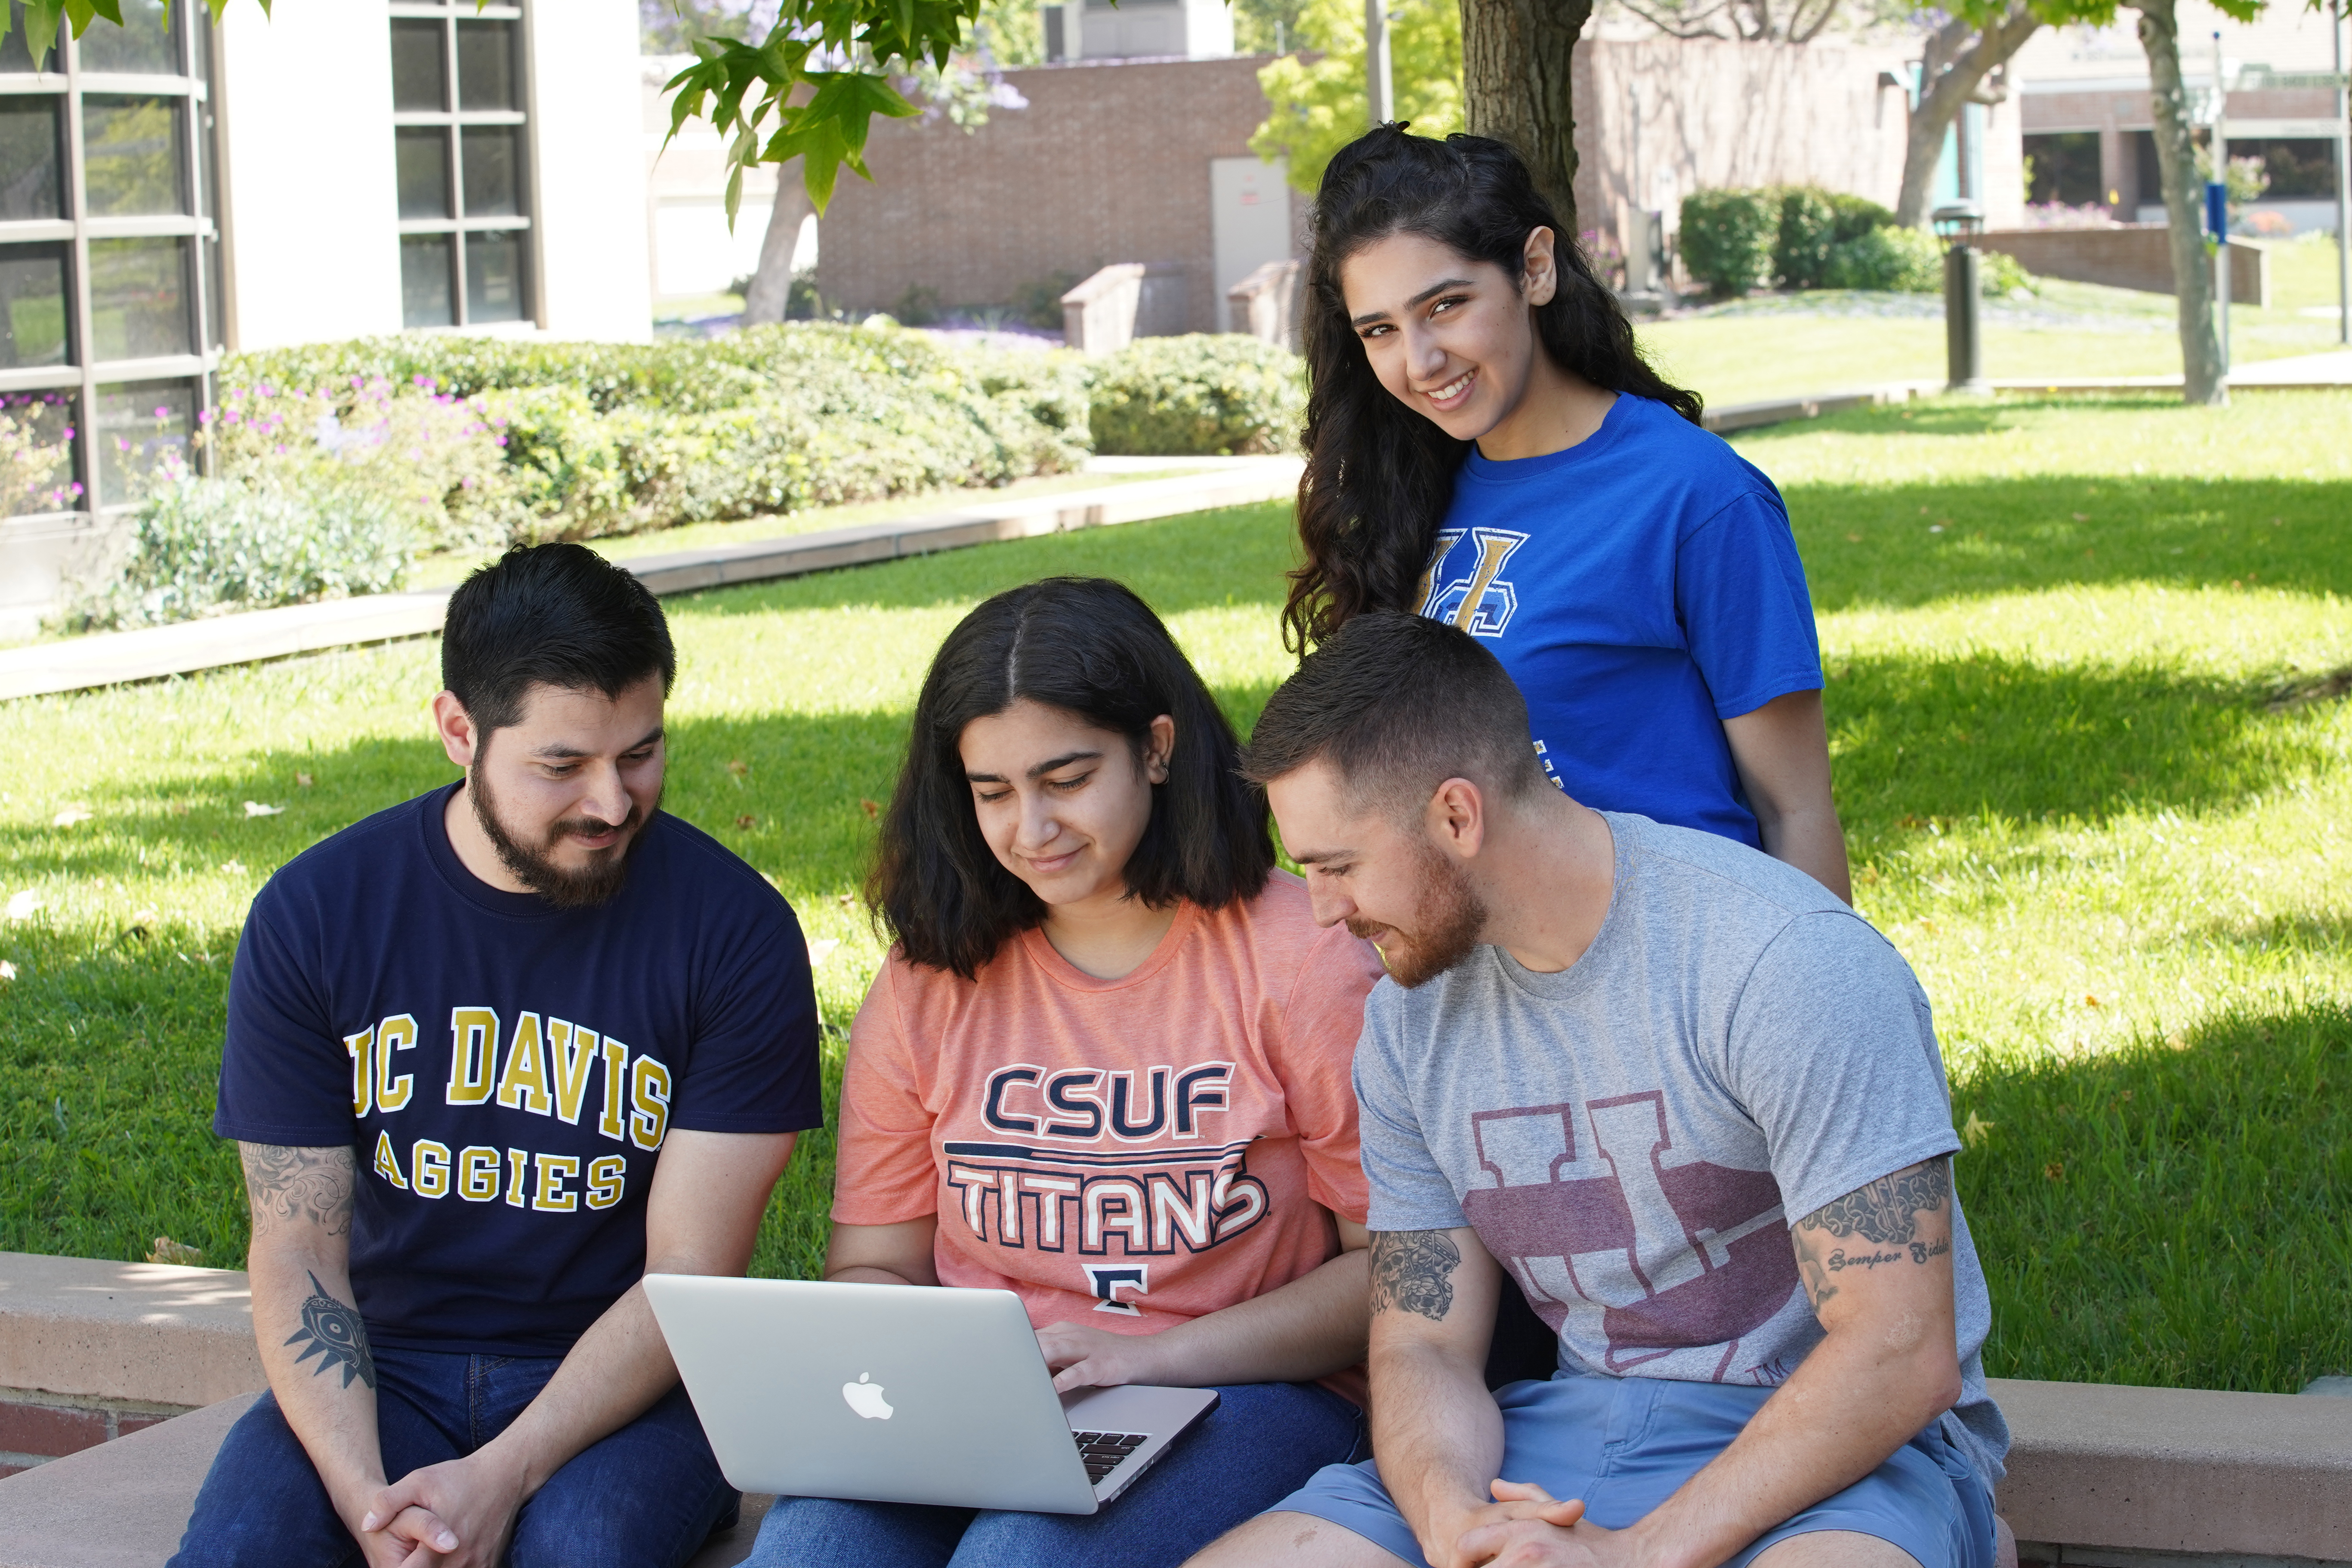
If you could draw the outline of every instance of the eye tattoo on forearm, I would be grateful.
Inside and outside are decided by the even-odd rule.
[[[312,1370],[314,1376],[339,1365],[342,1368],[342,1387],[348,1388],[355,1377],[373,1391],[378,1384],[363,1322],[357,1310],[332,1298],[314,1273],[309,1274],[314,1293],[301,1304],[299,1329],[284,1342],[289,1346],[308,1341],[309,1345],[297,1359],[298,1365],[317,1354],[321,1359]]]
[[[1395,1307],[1440,1322],[1449,1314],[1454,1298],[1451,1276],[1461,1261],[1459,1250],[1444,1231],[1374,1234],[1370,1244],[1374,1314]]]

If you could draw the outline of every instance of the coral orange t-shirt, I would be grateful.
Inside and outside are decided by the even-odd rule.
[[[1117,980],[1093,978],[1064,960],[1035,928],[1006,942],[975,982],[911,963],[894,947],[854,1022],[839,1116],[835,1222],[879,1226],[939,1215],[934,1258],[942,1284],[1015,1290],[1036,1325],[1081,1318],[1102,1329],[1155,1332],[1277,1289],[1318,1268],[1338,1250],[1324,1207],[1360,1223],[1367,1206],[1350,1068],[1366,994],[1383,972],[1376,951],[1341,928],[1317,929],[1304,882],[1278,869],[1258,897],[1210,912],[1186,901],[1163,939],[1139,969]]]

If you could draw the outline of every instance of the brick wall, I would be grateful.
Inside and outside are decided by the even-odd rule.
[[[987,123],[969,134],[946,121],[877,121],[866,153],[873,184],[845,174],[820,226],[819,289],[828,303],[857,310],[886,310],[915,286],[933,289],[948,306],[1008,302],[1023,288],[1061,271],[1081,279],[1108,262],[1172,264],[1184,268],[1184,330],[1216,331],[1210,159],[1250,156],[1247,142],[1268,112],[1255,77],[1265,58],[1108,64],[1076,63],[1008,71],[1005,79],[1029,100],[1026,110],[993,110]],[[1295,227],[1304,204],[1294,196]]]
[[[68,1395],[13,1389],[0,1391],[0,1478],[131,1434],[184,1413],[190,1407],[114,1400],[84,1399]]]
[[[1982,248],[2008,253],[2033,274],[2170,295],[2176,291],[2167,226],[2132,225],[2105,228],[1987,231],[1977,242]],[[2231,246],[2232,302],[2267,307],[2270,301],[2268,256],[2260,244],[2233,239]]]

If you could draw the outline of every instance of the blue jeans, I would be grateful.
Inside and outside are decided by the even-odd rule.
[[[1174,1568],[1226,1531],[1270,1506],[1325,1465],[1344,1463],[1357,1453],[1363,1436],[1363,1415],[1349,1401],[1314,1384],[1265,1384],[1222,1387],[1220,1404],[1126,1492],[1091,1515],[1080,1516],[803,1498],[779,1498],[764,1521],[746,1568]]]
[[[639,1417],[574,1456],[520,1510],[505,1561],[515,1568],[671,1568],[686,1563],[716,1528],[733,1522],[740,1496],[726,1484],[685,1392],[676,1388]],[[335,1568],[360,1562],[360,1548],[345,1529],[305,1450],[269,1394],[265,1393],[229,1431],[205,1482],[172,1568]],[[375,1352],[379,1438],[387,1479],[471,1454],[507,1428],[552,1377],[562,1359],[503,1357],[379,1347]]]
[[[1506,1432],[1502,1476],[1541,1485],[1554,1498],[1584,1500],[1593,1523],[1619,1530],[1646,1516],[1729,1445],[1774,1391],[1765,1388],[1651,1379],[1562,1375],[1550,1380],[1512,1383],[1495,1392]],[[1858,1532],[1898,1546],[1924,1568],[1992,1568],[1995,1531],[1992,1493],[1936,1421],[1870,1474],[1763,1533],[1724,1565],[1744,1568],[1766,1549],[1800,1534],[1832,1531]],[[1414,1568],[1427,1568],[1416,1539],[1383,1486],[1375,1461],[1328,1468],[1274,1508],[1328,1520],[1380,1546]]]

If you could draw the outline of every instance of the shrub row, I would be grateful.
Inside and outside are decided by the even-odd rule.
[[[1680,244],[1685,268],[1720,299],[1774,285],[1791,289],[1831,288],[1905,292],[1933,292],[1942,289],[1942,244],[1925,230],[1898,226],[1891,211],[1858,196],[1801,186],[1696,191],[1682,203]],[[1984,256],[1984,292],[1997,296],[2032,287],[2032,279],[2011,257],[1990,251]]]
[[[1145,340],[1099,362],[1060,352],[973,352],[887,324],[786,323],[712,340],[623,345],[423,336],[369,339],[236,355],[224,364],[205,432],[217,481],[169,477],[146,499],[120,575],[81,594],[67,618],[80,626],[135,624],[397,587],[413,552],[604,536],[939,489],[992,485],[1078,467],[1089,451],[1171,455],[1264,452],[1292,446],[1305,405],[1302,363],[1286,351],[1233,335]]]

